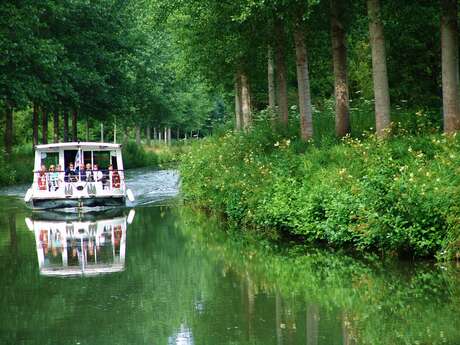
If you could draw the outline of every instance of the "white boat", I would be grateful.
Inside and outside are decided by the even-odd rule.
[[[127,199],[134,202],[134,194],[126,187],[121,150],[121,144],[90,142],[70,142],[41,145],[37,145],[35,151],[33,183],[23,199],[35,209],[44,209],[105,206],[124,206]]]

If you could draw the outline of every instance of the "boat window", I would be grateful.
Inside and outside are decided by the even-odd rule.
[[[83,154],[83,160],[85,165],[85,167],[87,163],[91,164],[91,167],[93,163],[92,162],[92,154],[91,156],[92,152],[90,151],[84,151]]]
[[[76,150],[65,150],[64,153],[64,167],[67,168],[68,168],[69,164],[72,163],[73,163],[75,167],[75,159],[76,161],[78,151]],[[77,163],[78,165],[78,162]]]
[[[93,151],[93,160],[94,164],[97,164],[99,168],[99,170],[103,170],[108,169],[108,167],[111,161],[110,158],[110,151]]]
[[[59,152],[41,152],[41,165],[45,165],[47,170],[49,169],[50,165],[55,165],[56,167],[59,163]]]

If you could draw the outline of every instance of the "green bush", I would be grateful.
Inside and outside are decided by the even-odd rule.
[[[142,146],[137,145],[135,141],[129,141],[127,144],[123,145],[122,150],[124,166],[125,169],[145,167],[158,167],[158,159],[157,155],[153,152],[146,152]]]
[[[455,136],[448,137],[436,133],[429,116],[417,113],[418,123],[409,130],[402,124],[396,124],[390,137],[384,141],[370,134],[360,138],[349,137],[339,141],[300,143],[294,137],[274,131],[267,121],[259,121],[251,133],[247,134],[229,132],[222,136],[209,138],[194,144],[188,154],[184,155],[180,167],[184,197],[202,206],[224,212],[228,218],[246,228],[253,228],[257,230],[276,229],[281,233],[301,236],[308,241],[365,252],[372,251],[405,256],[431,257],[436,255],[447,258],[460,253],[460,210],[457,204],[460,190],[460,140]]]
[[[34,155],[31,144],[27,144],[19,146],[15,147],[10,157],[6,156],[3,150],[0,150],[0,165],[2,168],[0,171],[0,186],[4,186],[14,184],[31,182],[33,178],[33,173]]]

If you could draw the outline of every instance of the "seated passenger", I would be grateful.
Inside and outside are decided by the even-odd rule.
[[[81,181],[86,181],[85,165],[82,163],[80,163],[76,168],[76,175],[78,175],[78,179]]]
[[[78,173],[74,167],[74,165],[73,163],[69,163],[69,167],[66,169],[65,174],[65,181],[68,182],[74,182],[78,181]]]
[[[85,175],[85,180],[88,182],[94,182],[94,176],[91,168],[91,164],[89,163],[86,164]]]
[[[113,170],[113,167],[111,166],[109,166],[109,170],[111,174],[112,187],[115,188],[120,188],[120,176],[117,170]]]
[[[97,182],[102,182],[103,178],[103,172],[99,170],[98,169],[98,165],[96,164],[94,164],[93,168],[93,172],[94,180]]]
[[[55,167],[54,165],[50,165],[48,176],[48,190],[51,191],[56,191],[59,187],[59,175],[57,171],[55,171]]]
[[[102,179],[103,189],[109,189],[111,185],[111,175],[112,165],[109,165],[107,170],[103,170],[102,173]]]
[[[38,189],[41,190],[47,190],[47,179],[46,166],[44,165],[42,165],[40,170],[38,173],[38,181],[37,179],[38,185]]]
[[[59,164],[58,164],[56,169],[58,174],[58,181],[60,185],[64,182],[65,176],[65,174],[63,170],[61,165]]]

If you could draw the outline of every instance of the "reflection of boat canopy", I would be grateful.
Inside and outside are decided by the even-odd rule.
[[[35,233],[40,274],[48,276],[89,276],[123,271],[125,262],[127,217],[123,216],[115,218],[91,221],[84,220],[72,221],[55,221],[26,219],[27,226]],[[134,214],[133,209],[129,217],[132,221]]]
[[[134,200],[132,192],[126,188],[120,144],[89,142],[72,142],[68,143],[58,143],[43,145],[37,145],[35,151],[33,184],[26,194],[24,200],[31,203],[32,207],[42,209],[48,209],[65,207],[104,206],[117,206],[125,204],[125,199]]]

